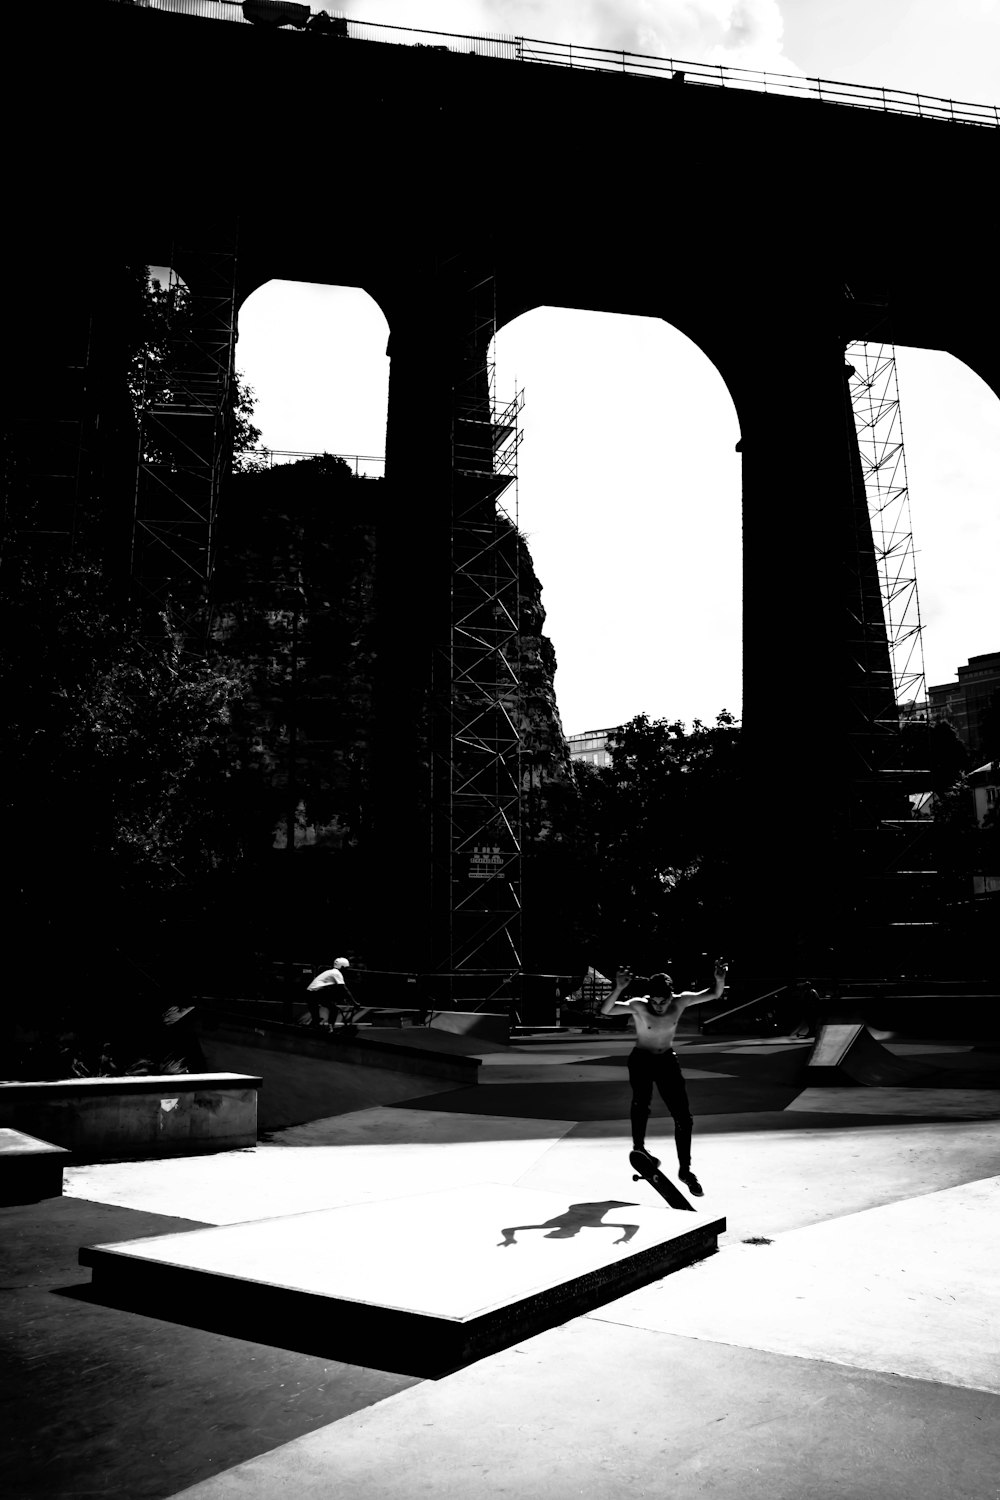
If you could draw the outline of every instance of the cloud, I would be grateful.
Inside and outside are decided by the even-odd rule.
[[[562,0],[425,0],[419,11],[419,28],[465,33],[505,34],[717,64],[787,72],[799,72],[782,51],[783,22],[778,0],[577,0],[571,7]],[[342,0],[349,18],[413,27],[417,20],[409,0]]]

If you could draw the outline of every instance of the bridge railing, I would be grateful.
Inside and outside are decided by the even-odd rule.
[[[793,97],[887,113],[1000,128],[1000,104],[981,104],[891,88],[723,65],[509,35],[464,34],[405,27],[341,17],[340,11],[331,14],[346,20],[348,38],[392,44],[416,46],[575,69],[670,79],[685,86],[707,86]],[[116,0],[133,6],[246,23],[241,0]]]
[[[1000,106],[979,104],[888,88],[863,85],[802,75],[780,73],[597,48],[546,42],[531,38],[518,38],[521,59],[582,69],[669,78],[678,83],[727,88],[786,96],[809,97],[819,102],[834,103],[890,113],[901,113],[965,123],[1000,126]]]
[[[263,446],[245,450],[243,457],[253,461],[257,465],[263,465],[270,469],[296,463],[304,459],[338,457],[350,466],[356,477],[379,478],[385,475],[385,456],[320,452],[313,450],[280,450]]]

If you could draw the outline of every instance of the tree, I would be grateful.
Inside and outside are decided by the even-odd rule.
[[[235,393],[233,407],[233,452],[232,471],[236,474],[263,472],[269,468],[269,463],[266,455],[258,451],[261,439],[261,431],[254,423],[256,393],[245,381],[243,375],[237,371],[235,375]]]
[[[72,1037],[77,1070],[94,1071],[112,1036],[116,1062],[150,1050],[149,1027],[170,1003],[212,986],[211,966],[221,952],[231,972],[240,941],[254,935],[248,892],[255,892],[262,863],[273,844],[277,797],[252,691],[255,664],[217,638],[185,639],[167,606],[158,618],[138,617],[127,599],[121,546],[108,548],[109,533],[122,528],[121,511],[110,504],[108,485],[96,482],[78,505],[72,549],[54,554],[34,520],[31,484],[10,486],[4,516],[0,683],[8,713],[8,732],[0,749],[11,896],[7,913],[19,945],[6,967],[12,996],[45,996],[40,1016],[9,1012],[6,1021],[40,1020],[33,1055],[66,1058],[58,1037]],[[146,406],[168,398],[171,361],[189,315],[185,289],[151,283],[147,268],[129,268],[124,276],[128,357],[118,368],[119,387],[139,422]],[[236,456],[257,444],[253,392],[237,381],[235,419]]]
[[[267,904],[258,924],[278,952],[300,954],[337,920],[363,945],[362,927],[375,916],[363,910],[363,868],[368,821],[374,673],[374,523],[382,481],[358,478],[343,458],[327,453],[267,470],[234,476],[220,518],[220,546],[212,593],[218,645],[249,669],[249,696],[240,712],[259,743],[270,810],[270,828],[261,857],[267,871],[258,891]]]
[[[929,786],[937,798],[946,795],[969,768],[969,755],[950,720],[938,720],[932,723],[921,721],[905,723],[900,730],[898,753],[900,766],[929,772]]]
[[[620,729],[611,742],[612,765],[603,769],[579,765],[577,776],[593,842],[591,854],[600,900],[598,967],[609,974],[623,960],[647,972],[670,963],[691,965],[709,948],[724,942],[735,904],[735,842],[741,789],[740,732],[734,716],[723,710],[712,728],[696,719],[689,732],[682,721],[651,721],[641,714]]]
[[[8,708],[8,727],[0,752],[0,773],[8,838],[9,916],[20,946],[13,965],[26,982],[12,989],[50,1007],[54,1024],[90,1016],[99,1030],[108,1027],[121,1001],[137,992],[129,956],[145,955],[148,968],[160,971],[163,991],[148,985],[148,999],[162,1009],[193,976],[164,965],[166,953],[177,948],[177,922],[202,890],[246,863],[263,799],[251,742],[240,736],[234,713],[246,693],[246,672],[238,662],[191,653],[166,619],[158,641],[120,609],[100,565],[79,552],[59,558],[22,557],[3,595],[0,688]]]
[[[165,285],[153,277],[148,266],[131,266],[129,273],[132,286],[132,343],[127,380],[133,411],[137,422],[150,407],[170,400],[171,378],[180,351],[193,337],[193,305],[189,290],[182,280],[173,278]],[[237,474],[256,472],[269,468],[268,458],[259,451],[262,433],[254,422],[256,395],[241,372],[235,370],[231,391],[232,471]],[[146,458],[156,457],[150,450],[150,433],[145,434]]]

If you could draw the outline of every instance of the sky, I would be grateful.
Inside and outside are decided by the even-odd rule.
[[[711,722],[721,709],[741,714],[741,581],[739,424],[724,382],[705,355],[679,331],[658,320],[541,307],[500,330],[495,345],[497,396],[525,391],[516,498],[518,524],[529,540],[557,659],[556,696],[565,733],[615,726],[636,715]],[[351,18],[450,31],[514,34],[893,88],[977,103],[1000,103],[1000,0],[821,0],[446,0],[346,0],[340,7]],[[997,561],[1000,550],[1000,402],[980,378],[949,354],[898,347],[897,371],[927,681],[946,683],[969,656],[1000,650]],[[383,454],[388,376],[385,317],[358,289],[273,282],[253,293],[240,311],[237,365],[257,394],[257,422],[270,448],[369,455]]]

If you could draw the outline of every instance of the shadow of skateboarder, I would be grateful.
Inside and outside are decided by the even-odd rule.
[[[612,1209],[636,1205],[616,1200],[606,1200],[597,1202],[571,1204],[565,1212],[539,1224],[528,1224],[508,1227],[501,1230],[503,1238],[497,1247],[509,1247],[516,1244],[516,1233],[527,1230],[547,1230],[546,1238],[566,1239],[574,1236],[583,1228],[621,1229],[623,1233],[613,1244],[627,1243],[639,1229],[638,1224],[603,1223],[603,1214]]]

